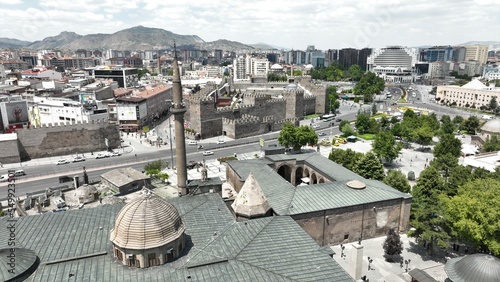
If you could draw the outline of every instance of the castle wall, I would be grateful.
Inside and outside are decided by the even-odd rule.
[[[119,131],[116,126],[110,124],[105,121],[95,121],[92,123],[82,123],[67,125],[62,124],[46,126],[48,125],[37,128],[31,128],[18,131],[18,138],[21,145],[20,151],[24,151],[25,155],[22,159],[30,159],[72,154],[106,150],[105,137],[108,141],[109,149],[117,148],[121,145]]]
[[[21,162],[21,159],[18,146],[18,141],[17,139],[15,140],[9,140],[1,141],[0,144],[0,163],[4,164],[11,163],[17,163]]]

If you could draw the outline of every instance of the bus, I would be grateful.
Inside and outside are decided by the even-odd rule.
[[[323,121],[328,122],[326,121],[331,121],[335,118],[335,114],[326,114],[324,115],[323,115],[319,118]]]

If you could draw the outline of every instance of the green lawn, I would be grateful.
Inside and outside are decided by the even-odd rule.
[[[310,115],[304,116],[304,119],[310,119],[315,118],[321,116],[320,114],[312,114]]]
[[[360,138],[367,140],[373,140],[375,136],[375,134],[367,133],[363,134],[358,134],[357,136]]]

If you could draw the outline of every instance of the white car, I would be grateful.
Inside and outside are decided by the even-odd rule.
[[[76,156],[73,160],[73,162],[78,162],[85,161],[85,158],[82,156]]]
[[[61,159],[57,161],[56,164],[57,165],[61,165],[70,163],[70,161],[66,159]]]
[[[225,141],[223,140],[218,140],[217,144],[225,144]]]
[[[212,155],[215,153],[211,151],[204,151],[203,154],[203,156],[207,156]]]
[[[196,141],[190,140],[192,141],[188,141],[188,145],[195,145],[198,143]]]
[[[114,151],[109,155],[112,156],[119,156],[122,154],[117,151]]]
[[[108,155],[103,153],[99,153],[95,156],[95,160],[96,159],[106,158],[107,156]]]
[[[9,174],[3,174],[5,175],[1,175],[0,178],[0,182],[4,182],[8,181],[9,176],[7,175]]]
[[[320,127],[320,125],[316,124],[312,126],[312,127],[316,129]]]

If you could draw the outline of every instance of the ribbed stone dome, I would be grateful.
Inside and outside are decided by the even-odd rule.
[[[449,261],[445,266],[445,271],[452,282],[465,282],[469,281],[474,282],[496,282],[500,281],[500,259],[490,255],[484,254],[475,254],[462,257],[456,258]]]
[[[500,133],[500,119],[491,119],[482,126],[480,130],[485,131],[489,133]]]
[[[116,246],[127,249],[132,249],[141,250],[154,248],[165,245],[179,238],[183,234],[185,227],[175,207],[166,200],[154,195],[150,195],[134,200],[122,208],[116,218],[114,228],[111,232],[110,239]]]

